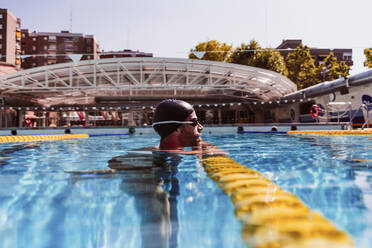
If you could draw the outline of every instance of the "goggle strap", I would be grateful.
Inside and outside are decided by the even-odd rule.
[[[173,120],[169,121],[164,121],[154,122],[152,125],[152,126],[164,124],[192,124],[195,122],[189,121],[176,121]]]

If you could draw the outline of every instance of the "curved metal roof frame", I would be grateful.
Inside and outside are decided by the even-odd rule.
[[[275,72],[259,68],[227,63],[211,61],[171,58],[114,58],[112,59],[87,60],[76,63],[65,63],[33,68],[6,75],[0,77],[0,91],[2,95],[21,95],[34,100],[43,105],[52,105],[60,103],[77,104],[94,102],[95,97],[110,96],[124,96],[133,98],[137,96],[166,95],[171,91],[174,97],[190,96],[199,99],[209,95],[219,95],[249,101],[267,101],[275,99],[296,91],[296,85],[287,78]]]

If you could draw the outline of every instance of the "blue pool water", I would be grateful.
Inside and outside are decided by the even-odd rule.
[[[63,141],[0,145],[0,247],[224,247],[244,247],[241,237],[240,223],[236,220],[231,202],[206,175],[197,156],[174,156],[167,158],[168,166],[154,170],[127,171],[114,174],[71,173],[67,171],[106,169],[113,157],[124,155],[129,150],[153,145],[159,142],[156,136],[137,135],[133,136],[103,137]],[[372,136],[296,136],[260,134],[205,135],[204,139],[229,152],[229,156],[236,161],[258,171],[284,189],[293,193],[312,209],[321,213],[342,230],[350,234],[358,247],[368,247],[372,242],[372,140]],[[137,154],[132,161],[137,164],[146,163],[146,152]]]

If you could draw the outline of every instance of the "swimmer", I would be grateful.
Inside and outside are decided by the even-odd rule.
[[[180,100],[168,99],[161,102],[157,107],[154,114],[154,121],[152,125],[154,129],[161,137],[160,143],[158,149],[161,150],[183,150],[184,147],[194,147],[196,148],[200,146],[201,138],[200,138],[203,127],[198,121],[196,114],[193,108],[189,103]]]
[[[161,102],[157,107],[154,114],[154,121],[152,125],[155,131],[159,134],[161,138],[158,150],[186,154],[217,154],[227,154],[225,152],[217,148],[217,147],[201,140],[201,134],[203,127],[199,122],[195,111],[191,105],[185,101],[172,99],[168,99]],[[184,147],[191,147],[192,151],[184,151]]]

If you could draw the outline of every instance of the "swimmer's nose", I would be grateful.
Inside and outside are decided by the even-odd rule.
[[[203,130],[203,125],[202,127],[201,123],[198,122],[198,128],[199,132]]]

